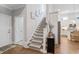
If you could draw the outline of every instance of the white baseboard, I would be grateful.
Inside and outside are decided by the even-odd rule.
[[[41,50],[43,49],[39,50],[45,54],[48,52],[45,50]]]
[[[12,46],[8,48],[3,51],[0,51],[0,55],[1,54],[10,49],[15,47],[17,46]]]
[[[26,48],[30,48],[27,46],[27,42],[25,40],[21,40],[21,41],[14,43],[20,45]]]

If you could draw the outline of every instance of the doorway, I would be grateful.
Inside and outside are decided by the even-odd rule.
[[[15,33],[15,43],[19,42],[20,41],[24,40],[24,18],[21,16],[16,16],[14,20],[15,22],[14,26],[15,30],[14,29]]]

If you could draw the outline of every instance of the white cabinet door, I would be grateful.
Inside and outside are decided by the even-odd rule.
[[[2,14],[0,14],[0,47],[7,45],[12,43],[11,36],[11,16],[6,15]]]
[[[15,19],[15,43],[20,41],[23,40],[24,40],[24,21],[23,17],[19,16],[16,16]]]

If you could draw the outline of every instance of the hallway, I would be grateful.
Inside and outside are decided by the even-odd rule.
[[[61,43],[59,47],[55,49],[55,53],[58,54],[78,54],[79,52],[79,42],[77,42],[69,41],[66,37],[62,37],[61,39]]]

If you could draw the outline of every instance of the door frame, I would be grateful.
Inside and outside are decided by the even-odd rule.
[[[61,23],[62,22],[58,21],[58,44],[61,44]]]
[[[13,24],[13,30],[14,28],[13,33],[13,35],[14,39],[13,37],[14,44],[17,43],[15,40],[15,17],[22,17],[24,16],[14,16],[13,19],[14,19]],[[24,28],[25,24],[24,26],[25,22],[25,19],[23,18],[24,22],[23,20],[23,37],[25,41],[25,26]],[[23,41],[21,40],[19,41],[18,42]]]

